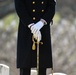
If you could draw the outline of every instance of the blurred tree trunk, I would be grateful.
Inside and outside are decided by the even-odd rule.
[[[10,13],[15,11],[14,6],[14,0],[0,0],[0,18],[1,18]]]

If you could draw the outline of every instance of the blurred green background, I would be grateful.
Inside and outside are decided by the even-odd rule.
[[[53,60],[54,70],[55,72],[59,72],[66,73],[68,75],[75,75],[76,73],[76,0],[57,0],[56,9],[56,13],[54,17],[54,23],[52,27],[51,25],[51,30],[52,44]],[[16,67],[16,54],[17,38],[18,26],[19,20],[18,22],[18,17],[15,11],[14,2],[13,0],[0,0],[0,62],[1,64],[5,64],[9,66],[10,68],[10,75],[17,75],[19,74],[19,70]],[[50,70],[47,72],[50,73]]]

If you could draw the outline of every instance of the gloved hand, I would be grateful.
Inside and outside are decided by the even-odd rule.
[[[31,28],[32,25],[33,27],[34,23],[32,23],[28,25],[28,28]]]
[[[44,23],[41,21],[37,22],[36,24],[32,23],[27,26],[31,29],[31,33],[33,33],[35,39],[39,42],[41,39],[41,32],[39,30],[43,27]],[[34,32],[34,30],[35,30],[35,31]]]
[[[37,33],[33,34],[34,38],[39,42],[41,41],[42,35],[41,37],[41,32],[39,30]]]
[[[31,30],[33,34],[37,34],[35,33],[38,32],[44,25],[45,24],[41,21],[39,21],[31,27]]]

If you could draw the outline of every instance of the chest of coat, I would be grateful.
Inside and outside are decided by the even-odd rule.
[[[46,1],[48,0],[25,0],[25,7],[27,8],[28,12],[34,21],[38,21],[42,16],[45,12],[47,7],[48,2]]]
[[[32,13],[36,13],[39,12],[37,13],[44,12],[46,7],[47,7],[47,0],[25,0],[25,6],[27,7],[28,11],[30,11]]]

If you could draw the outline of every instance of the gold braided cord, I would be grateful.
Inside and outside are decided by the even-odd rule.
[[[37,42],[37,75],[39,75],[39,42]]]
[[[39,44],[43,44],[43,42],[38,42],[37,40],[37,43],[34,39],[34,36],[32,36],[33,45],[32,46],[32,50],[36,50],[36,43],[37,45],[37,66],[36,71],[37,69],[37,75],[39,75]],[[51,69],[52,75],[53,75],[54,71],[53,68]]]
[[[52,67],[52,71],[51,69],[52,73],[52,75],[53,75],[54,71]]]

